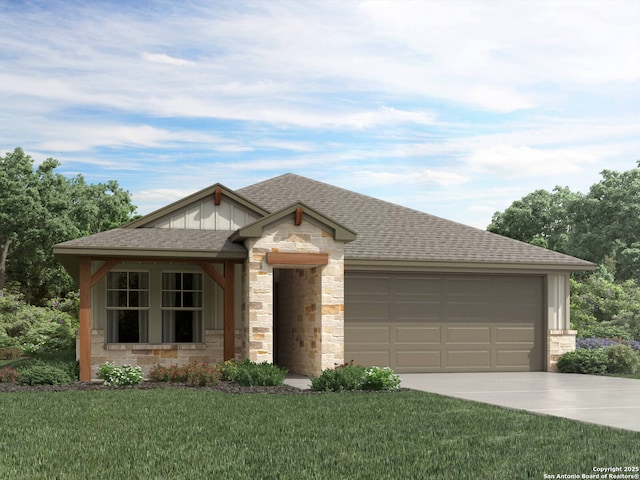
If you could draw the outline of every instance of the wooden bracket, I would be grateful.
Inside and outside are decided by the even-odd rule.
[[[219,187],[215,189],[214,194],[214,204],[217,206],[219,206],[221,202],[222,196],[222,191]]]
[[[295,222],[294,222],[296,226],[300,226],[302,224],[302,220],[304,211],[303,208],[299,207],[298,207],[295,212]]]

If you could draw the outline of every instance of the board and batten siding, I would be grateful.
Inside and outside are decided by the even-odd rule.
[[[216,205],[211,197],[198,202],[194,203],[174,212],[170,215],[160,218],[148,225],[152,227],[158,228],[181,229],[220,230],[235,230],[243,227],[261,218],[241,205],[223,198],[220,205]]]

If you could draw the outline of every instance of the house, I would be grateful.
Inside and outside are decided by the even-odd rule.
[[[391,367],[398,372],[551,371],[559,355],[575,348],[575,333],[569,323],[569,272],[595,268],[588,262],[296,175],[286,174],[234,191],[218,183],[119,228],[55,245],[54,254],[77,281],[80,289],[80,326],[78,348],[82,380],[95,379],[97,366],[106,361],[140,365],[146,373],[155,364],[169,365],[198,361],[215,362],[236,357],[277,363],[305,376],[347,362]]]

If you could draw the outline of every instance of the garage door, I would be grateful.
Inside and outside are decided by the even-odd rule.
[[[543,290],[544,280],[542,276],[469,275],[347,272],[345,277],[345,360],[365,365],[389,366],[399,373],[420,372],[523,371],[543,371],[544,346],[543,341]]]

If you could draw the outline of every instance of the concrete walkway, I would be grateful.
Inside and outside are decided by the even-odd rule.
[[[636,431],[640,432],[640,380],[601,376],[539,372],[519,372],[499,373],[467,373],[401,374],[402,387],[429,392],[516,409],[568,418],[580,421]]]
[[[400,374],[402,387],[511,408],[572,419],[590,423],[631,430],[640,432],[640,380],[598,376],[539,372],[512,372],[507,373],[462,373]],[[310,388],[310,381],[304,376],[289,376],[285,383],[303,389]]]

